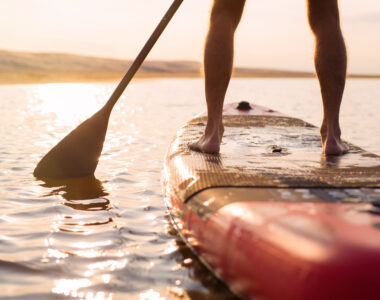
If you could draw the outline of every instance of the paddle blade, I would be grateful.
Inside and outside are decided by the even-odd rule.
[[[43,157],[36,167],[33,174],[38,178],[64,178],[79,177],[93,175],[97,166],[102,149],[106,134],[110,112],[109,110],[102,109],[85,121],[72,131]]]

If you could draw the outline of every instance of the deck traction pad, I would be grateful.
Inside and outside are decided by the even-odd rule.
[[[327,157],[321,154],[320,137],[318,128],[303,121],[295,118],[272,116],[247,116],[225,115],[223,119],[225,131],[221,148],[221,154],[206,154],[190,150],[187,145],[199,139],[203,132],[207,119],[203,117],[196,118],[190,121],[178,131],[169,148],[166,159],[166,169],[169,186],[183,202],[197,193],[211,187],[229,187],[318,188],[380,188],[380,157],[351,144],[349,153],[340,157],[335,156]]]

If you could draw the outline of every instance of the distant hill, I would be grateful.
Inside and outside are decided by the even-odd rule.
[[[113,59],[58,53],[43,53],[21,52],[0,50],[0,83],[27,82],[40,82],[105,80],[115,80],[120,79],[130,66],[133,61],[127,60]],[[138,77],[153,77],[181,75],[186,74],[196,76],[200,75],[200,63],[189,61],[147,61],[140,69],[138,73]]]
[[[17,52],[0,50],[0,72],[84,72],[107,72],[116,73],[125,72],[133,61],[125,60],[105,58],[57,53],[43,53],[21,52]],[[199,72],[200,67],[199,63],[188,61],[177,61],[173,62],[159,61],[149,61],[140,68],[143,73],[162,72],[166,73],[189,72],[194,73]]]
[[[10,51],[0,50],[0,83],[20,83],[43,82],[87,81],[120,80],[133,61],[126,60],[57,53],[41,53]],[[193,61],[157,61],[147,60],[141,67],[136,76],[140,77],[201,77],[201,63]],[[234,72],[234,76],[239,77],[313,77],[314,73],[268,69],[242,68],[236,68]]]

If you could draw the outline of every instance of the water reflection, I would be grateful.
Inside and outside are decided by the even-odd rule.
[[[59,196],[66,200],[63,204],[78,210],[110,210],[110,201],[105,196],[109,195],[102,184],[106,183],[99,180],[94,176],[90,176],[77,178],[63,179],[43,179],[43,183],[40,185],[46,188],[52,188],[49,193],[46,194],[45,197],[52,196]]]
[[[321,155],[321,168],[339,168],[341,160],[342,160],[343,156],[333,156],[329,155],[329,156],[322,154]],[[347,153],[346,155],[348,155]]]
[[[200,300],[221,300],[237,300],[241,298],[231,293],[226,285],[211,273],[188,246],[183,241],[178,234],[177,230],[173,226],[168,216],[168,226],[167,230],[169,234],[176,238],[175,241],[175,246],[180,254],[176,260],[180,268],[186,269],[190,272],[188,276],[195,281],[200,282],[205,289],[202,290],[198,289],[192,289],[192,287],[184,285],[182,290],[178,288],[173,288],[170,290],[171,294],[175,295],[182,299],[185,293],[187,299]]]
[[[98,287],[110,283],[112,271],[125,268],[128,262],[126,250],[120,255],[114,255],[109,251],[116,243],[120,244],[120,237],[114,223],[115,214],[111,212],[110,200],[106,198],[108,194],[103,185],[105,183],[92,176],[67,179],[44,179],[40,186],[51,190],[44,197],[57,196],[64,200],[62,208],[66,206],[70,210],[62,209],[53,217],[51,235],[44,241],[47,249],[44,259],[45,263],[51,262],[57,265],[76,265],[72,268],[70,277],[56,279],[51,293],[82,299],[113,299],[113,293]]]
[[[55,122],[60,125],[76,126],[81,121],[89,117],[101,107],[100,103],[100,99],[106,99],[105,91],[92,84],[80,83],[53,83],[47,84],[38,85],[35,90],[35,94],[34,98],[39,100],[39,105],[32,108],[39,110],[42,114],[47,115],[51,114],[55,115]],[[51,126],[49,125],[48,132]]]

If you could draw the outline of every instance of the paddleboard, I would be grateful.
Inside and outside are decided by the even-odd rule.
[[[380,157],[351,144],[349,153],[342,156],[325,156],[321,154],[320,136],[318,128],[306,122],[258,105],[243,102],[226,104],[222,113],[225,130],[220,154],[207,154],[189,150],[188,144],[197,140],[203,133],[207,120],[206,114],[197,116],[182,127],[172,141],[166,155],[163,179],[165,199],[174,225],[188,245],[214,273],[228,284],[232,291],[248,299],[290,300],[307,299],[380,299],[378,284],[380,276]]]

